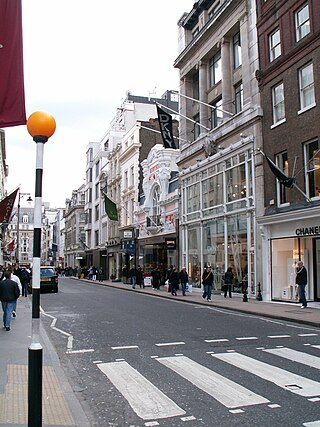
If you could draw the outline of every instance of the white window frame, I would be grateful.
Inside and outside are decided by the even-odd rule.
[[[309,34],[311,30],[310,25],[310,23],[309,6],[307,1],[304,5],[295,12],[295,26],[296,38],[296,42],[298,42],[301,40]],[[307,15],[304,19],[302,16],[303,11],[304,11],[307,10]]]
[[[313,67],[313,63],[309,63],[298,70],[299,86],[300,109],[297,114],[299,114],[314,107],[316,105],[315,98],[314,76]],[[307,80],[307,82],[303,82],[304,78],[303,73],[309,69],[311,70],[310,75],[313,78]],[[311,95],[311,100],[307,105],[306,99],[310,93]]]
[[[269,35],[269,56],[270,62],[272,62],[280,56],[281,56],[281,37],[280,30],[281,29],[277,28]]]
[[[281,124],[285,122],[286,121],[285,114],[285,104],[284,89],[284,85],[283,81],[278,84],[272,87],[272,119],[273,123],[271,127],[272,128]],[[283,105],[283,117],[277,119],[280,104],[281,105]],[[277,88],[278,90],[281,86],[282,88],[282,99],[279,98],[280,93],[277,93]]]
[[[304,144],[304,160],[305,172],[306,192],[307,196],[312,200],[316,200],[315,199],[319,200],[320,198],[320,193],[319,191],[319,195],[312,195],[310,191],[310,178],[311,174],[315,174],[320,168],[319,154],[316,150],[320,150],[320,142],[317,140],[313,140]],[[313,160],[311,164],[309,157],[309,145],[317,143],[318,148],[315,150],[313,155],[317,154],[317,161]],[[314,175],[313,176],[313,180],[315,180]]]
[[[290,204],[289,202],[285,201],[284,202],[280,199],[284,198],[286,201],[288,197],[288,190],[284,185],[280,183],[278,179],[276,180],[277,184],[277,206],[280,207],[289,206]],[[276,155],[276,164],[282,172],[288,176],[289,176],[289,171],[288,162],[287,151],[284,151]]]

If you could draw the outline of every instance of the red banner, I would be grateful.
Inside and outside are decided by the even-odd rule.
[[[10,220],[11,215],[15,200],[17,193],[20,190],[18,189],[12,193],[0,202],[0,224],[8,224]]]
[[[24,87],[23,60],[22,23],[22,11],[21,0],[0,0],[0,127],[6,127],[26,124],[25,100]]]
[[[15,241],[13,240],[12,242],[8,244],[7,249],[8,252],[13,252],[15,248]]]

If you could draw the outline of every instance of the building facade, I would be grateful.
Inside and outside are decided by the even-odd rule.
[[[185,265],[194,286],[201,287],[201,277],[206,266],[211,266],[214,274],[214,290],[220,292],[222,284],[222,278],[227,268],[231,265],[235,278],[233,290],[238,292],[248,285],[249,294],[255,296],[262,281],[261,252],[261,235],[257,233],[256,216],[263,213],[263,173],[261,155],[257,155],[257,149],[262,147],[262,113],[259,90],[255,74],[259,68],[256,23],[256,5],[254,0],[203,0],[195,3],[192,10],[182,16],[179,22],[179,55],[174,63],[180,73],[180,111],[183,116],[180,120],[181,154],[179,161],[181,201],[180,206],[180,263]]]
[[[320,129],[319,120],[320,108],[319,80],[320,62],[320,3],[316,0],[305,0],[269,1],[257,0],[258,15],[257,24],[259,41],[260,63],[258,77],[264,114],[263,121],[263,151],[288,177],[294,177],[294,184],[292,188],[288,188],[279,182],[265,162],[265,213],[257,219],[262,237],[264,266],[263,281],[267,299],[297,302],[297,288],[295,284],[295,269],[297,260],[303,260],[308,272],[307,298],[312,301],[320,300],[320,230],[318,221],[320,210]]]
[[[65,245],[64,256],[65,268],[68,267],[72,269],[85,266],[86,259],[85,250],[86,247],[85,242],[85,233],[84,229],[86,221],[86,215],[84,211],[85,199],[85,187],[83,183],[78,189],[73,191],[71,199],[66,199],[66,206],[64,215],[65,223]]]
[[[156,102],[177,111],[178,107],[175,96],[167,91],[162,98],[150,98],[138,96],[127,93],[126,97],[117,111],[106,134],[100,143],[89,143],[87,150],[86,181],[86,198],[85,211],[87,215],[86,233],[87,251],[87,265],[94,265],[103,269],[105,277],[112,280],[126,280],[126,273],[137,261],[136,257],[137,219],[136,214],[139,204],[139,198],[142,191],[142,178],[141,162],[145,159],[153,146],[162,142],[157,121]],[[117,221],[110,220],[106,214],[104,202],[105,194],[116,204],[119,220]],[[175,132],[177,132],[177,123],[175,123]]]

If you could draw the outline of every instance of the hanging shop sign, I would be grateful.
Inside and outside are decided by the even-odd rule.
[[[166,249],[169,250],[175,250],[176,248],[176,238],[166,238],[165,241]]]

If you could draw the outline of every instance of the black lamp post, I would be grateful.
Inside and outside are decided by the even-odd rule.
[[[43,350],[40,341],[40,264],[41,256],[42,194],[43,157],[44,145],[55,131],[56,125],[55,119],[50,114],[43,112],[35,112],[28,118],[27,127],[29,133],[37,144],[36,157],[35,192],[34,219],[33,261],[32,278],[32,341],[28,353],[28,427],[42,427],[42,368]]]

